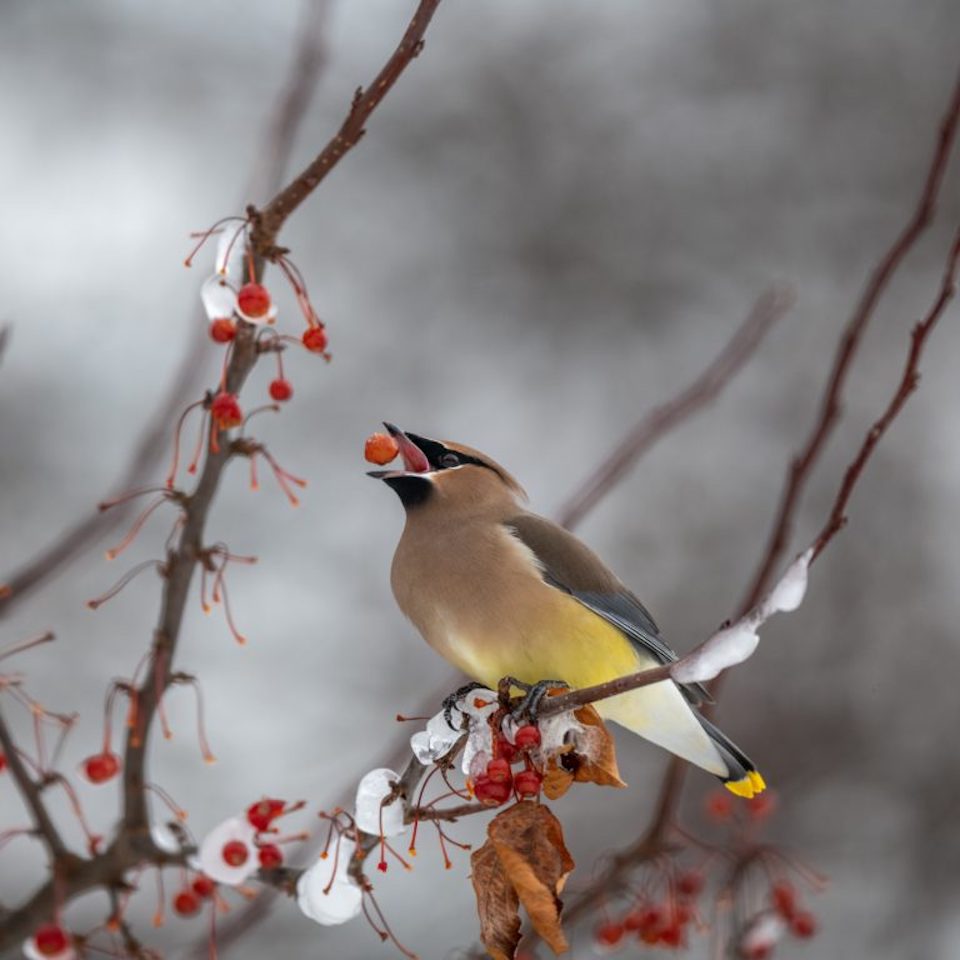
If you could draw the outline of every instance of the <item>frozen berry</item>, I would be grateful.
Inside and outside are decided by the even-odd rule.
[[[236,867],[242,866],[249,858],[249,850],[246,844],[239,840],[230,840],[223,847],[221,853],[223,859],[229,866]]]
[[[110,780],[117,775],[120,769],[120,761],[118,756],[108,751],[93,755],[83,761],[83,771],[87,779],[94,784],[101,784]]]
[[[201,907],[201,899],[192,888],[184,888],[175,895],[173,901],[173,908],[176,913],[181,916],[192,916],[198,913]]]
[[[811,912],[804,911],[795,914],[790,921],[791,931],[797,937],[805,939],[814,936],[817,930],[817,922],[815,917]]]
[[[790,920],[796,912],[796,896],[794,888],[789,882],[782,881],[773,885],[771,889],[771,898],[774,909],[785,919]]]
[[[623,939],[625,932],[625,928],[623,924],[610,921],[602,924],[595,930],[595,938],[597,943],[606,947],[612,947],[617,945]]]
[[[266,797],[250,805],[247,809],[246,814],[248,822],[258,831],[268,830],[274,820],[278,818],[284,811],[286,805],[284,800]]]
[[[37,952],[43,956],[55,956],[65,951],[70,943],[70,938],[63,928],[56,924],[45,924],[37,929],[32,939]]]
[[[234,322],[231,318],[217,318],[212,321],[209,328],[209,334],[212,340],[218,343],[227,343],[233,340],[236,334],[236,326]]]
[[[288,380],[281,378],[277,378],[270,383],[269,388],[269,394],[274,401],[281,402],[289,401],[293,394],[293,388]]]
[[[519,728],[516,732],[514,738],[515,745],[519,750],[524,750],[539,746],[541,739],[540,731],[535,725],[526,725]]]
[[[487,764],[486,771],[487,776],[493,783],[509,783],[512,777],[510,765],[504,758],[497,758],[492,760]]]
[[[212,418],[219,429],[223,430],[238,426],[243,422],[243,415],[237,397],[232,394],[222,391],[213,398],[210,409]]]
[[[399,451],[399,446],[393,438],[385,434],[375,433],[366,438],[364,450],[364,457],[369,462],[380,465],[384,465],[395,459]]]
[[[498,736],[495,741],[494,750],[495,756],[504,758],[508,763],[513,763],[517,757],[518,751],[514,744],[510,743],[504,736]]]
[[[271,305],[271,298],[266,288],[260,284],[251,282],[241,286],[237,296],[237,305],[240,313],[252,319],[259,319],[263,317],[269,312]]]
[[[484,774],[480,774],[476,779],[473,785],[474,795],[479,802],[489,806],[500,806],[509,799],[511,791],[510,785],[506,783],[496,783]]]
[[[302,342],[307,351],[324,354],[328,341],[324,326],[321,324],[308,327],[302,335]]]
[[[258,854],[258,859],[261,866],[266,869],[274,868],[283,864],[283,857],[282,852],[278,846],[274,844],[264,844],[259,847]]]
[[[516,791],[519,796],[535,796],[539,794],[542,782],[542,778],[540,774],[533,770],[522,770],[514,777],[514,784]]]
[[[704,884],[704,876],[702,872],[698,870],[690,870],[680,873],[677,879],[677,890],[679,894],[685,897],[695,897],[702,891]]]
[[[202,899],[206,899],[212,897],[215,887],[214,881],[202,873],[196,877],[192,884],[192,888],[195,894]]]

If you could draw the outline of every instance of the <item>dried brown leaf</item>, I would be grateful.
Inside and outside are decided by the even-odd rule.
[[[573,779],[577,782],[588,782],[620,788],[625,787],[626,783],[620,778],[616,756],[614,739],[596,710],[592,705],[585,705],[575,711],[574,715],[579,722],[594,731],[594,738],[597,745],[591,757],[577,756],[580,761],[573,769]]]
[[[472,877],[480,919],[480,938],[493,960],[512,960],[520,938],[519,899],[499,856],[493,844],[489,840],[471,855]]]
[[[547,807],[533,802],[521,802],[500,813],[488,826],[488,836],[514,889],[539,936],[558,954],[569,948],[560,924],[562,905],[559,896],[574,863],[565,845],[561,825]]]
[[[556,756],[548,758],[542,785],[543,794],[549,799],[554,800],[560,798],[567,792],[574,781],[574,774],[560,765]]]

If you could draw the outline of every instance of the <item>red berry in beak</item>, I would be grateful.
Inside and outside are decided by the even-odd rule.
[[[399,450],[399,445],[392,437],[381,433],[374,433],[367,438],[364,449],[364,456],[367,461],[379,465],[384,465],[389,463],[397,457]]]

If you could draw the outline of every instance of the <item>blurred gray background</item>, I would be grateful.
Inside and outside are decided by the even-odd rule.
[[[789,455],[808,430],[838,332],[874,263],[912,208],[958,65],[960,8],[954,0],[692,0],[443,2],[423,53],[369,124],[367,136],[283,233],[329,327],[334,363],[288,355],[295,401],[258,428],[287,468],[311,480],[301,507],[293,511],[269,478],[252,494],[241,463],[231,469],[209,531],[262,562],[229,578],[236,618],[251,642],[237,649],[220,617],[191,606],[179,665],[203,678],[217,766],[201,764],[187,692],[169,697],[175,739],[156,744],[152,773],[186,807],[198,835],[264,792],[328,805],[398,737],[395,712],[412,709],[449,674],[393,606],[387,571],[403,517],[393,495],[363,477],[362,440],[385,417],[417,432],[462,440],[489,452],[521,477],[536,509],[549,515],[644,410],[671,395],[709,361],[771,280],[792,282],[799,302],[717,404],[657,447],[579,531],[646,600],[674,645],[685,650],[732,612],[758,559]],[[0,579],[105,494],[173,373],[196,318],[197,291],[213,255],[184,271],[189,233],[238,208],[266,118],[284,77],[301,8],[295,0],[143,3],[6,0],[0,6],[0,282],[0,315],[14,330],[0,373]],[[959,313],[952,308],[925,359],[923,384],[874,460],[853,502],[852,522],[817,566],[802,610],[769,624],[758,656],[729,680],[720,720],[754,757],[781,798],[771,834],[832,880],[812,905],[824,928],[813,943],[783,948],[782,957],[955,958],[960,950],[960,773],[956,757],[958,645]],[[101,543],[2,623],[3,642],[52,627],[61,639],[16,661],[46,706],[83,715],[64,760],[68,770],[98,745],[105,680],[131,672],[147,645],[158,607],[159,581],[148,574],[95,614],[83,606],[133,561],[157,555],[169,520],[157,515],[124,560],[104,562]],[[845,418],[804,503],[797,544],[819,525],[849,455],[899,375],[909,327],[931,303],[960,206],[956,162],[948,174],[940,217],[885,299],[851,380]],[[339,124],[354,88],[374,75],[403,30],[413,2],[333,2],[325,28],[328,61],[294,157],[303,165]],[[425,958],[448,957],[477,933],[467,854],[448,875],[426,842],[411,876],[394,869],[376,881],[381,903],[403,941]],[[665,755],[637,739],[619,740],[628,791],[579,790],[556,805],[578,865],[570,889],[588,880],[596,856],[635,837],[648,818]],[[284,903],[230,957],[394,957],[362,921],[325,931]],[[16,903],[43,873],[40,855],[21,839],[1,853],[0,902]],[[173,919],[146,938],[169,952],[203,934],[203,923]],[[107,830],[117,808],[114,787],[79,788],[93,820]],[[708,831],[697,813],[713,780],[694,772],[686,791],[689,824]],[[8,777],[0,778],[2,826],[22,820]],[[106,903],[92,896],[67,914],[78,927],[103,915]],[[245,394],[251,407],[273,373],[264,363]],[[456,837],[477,839],[482,823],[454,827]],[[299,331],[290,297],[280,322]],[[142,917],[153,911],[148,879]]]

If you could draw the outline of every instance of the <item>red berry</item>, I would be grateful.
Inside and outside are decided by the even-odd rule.
[[[504,758],[497,758],[492,760],[487,764],[486,771],[486,776],[494,783],[509,783],[512,778],[512,774],[510,764]]]
[[[747,811],[751,819],[759,821],[765,819],[771,815],[776,808],[777,803],[775,794],[771,791],[767,791],[746,800],[746,806]]]
[[[703,888],[705,880],[703,873],[698,870],[691,870],[680,873],[677,879],[677,890],[680,895],[686,897],[695,897],[700,893]]]
[[[173,908],[175,912],[181,916],[192,916],[198,913],[201,907],[201,898],[189,887],[183,889],[176,894],[173,900]]]
[[[309,351],[317,353],[324,353],[327,346],[328,340],[323,324],[309,326],[304,332],[302,336],[302,342],[305,348]]]
[[[269,293],[265,287],[260,284],[250,282],[241,287],[237,296],[237,305],[240,313],[254,319],[258,319],[266,315],[270,309],[271,301]]]
[[[237,397],[232,394],[222,391],[213,398],[210,409],[212,418],[219,429],[223,430],[238,426],[243,422],[243,415]]]
[[[509,799],[511,791],[510,785],[506,783],[496,783],[489,779],[484,773],[476,778],[473,787],[475,796],[478,801],[489,806],[500,806]]]
[[[817,921],[814,915],[806,910],[795,914],[790,921],[791,931],[797,937],[805,939],[814,936],[817,931]]]
[[[0,774],[6,769],[7,765],[7,759],[4,753],[0,752]]]
[[[740,948],[740,954],[743,960],[768,960],[772,955],[773,949],[772,945],[765,943],[757,943],[752,945]]]
[[[269,393],[272,399],[278,402],[284,402],[289,400],[293,394],[293,388],[289,381],[282,378],[277,378],[270,383],[269,388]]]
[[[259,847],[258,854],[258,859],[261,866],[267,869],[278,867],[283,864],[283,856],[282,852],[278,846],[274,844],[264,844]]]
[[[771,898],[774,909],[785,919],[791,920],[796,912],[796,896],[793,886],[788,882],[782,881],[773,885],[771,889]]]
[[[399,451],[399,447],[394,438],[382,433],[374,433],[365,440],[364,455],[366,461],[380,465],[384,465],[395,459]]]
[[[214,881],[205,875],[200,873],[194,880],[192,884],[192,888],[195,894],[202,899],[206,899],[212,897],[215,887]]]
[[[682,926],[675,922],[659,930],[658,942],[668,947],[678,947],[683,945],[684,938]]]
[[[519,796],[535,796],[539,794],[542,782],[542,778],[540,774],[534,770],[522,770],[514,777],[514,784],[516,791]]]
[[[689,922],[693,917],[693,911],[689,904],[683,902],[679,902],[675,904],[673,912],[673,923],[681,927]]]
[[[57,924],[45,924],[36,930],[33,939],[37,952],[44,956],[54,956],[66,950],[70,944],[70,939],[67,933]]]
[[[234,339],[236,332],[236,326],[234,322],[231,318],[217,318],[212,321],[209,328],[209,334],[212,340],[218,343],[228,343]]]
[[[120,769],[120,761],[118,756],[108,751],[93,755],[83,761],[83,770],[86,777],[92,784],[101,784],[108,781],[117,775]]]
[[[249,858],[249,851],[247,845],[239,840],[230,840],[223,847],[221,853],[222,858],[229,866],[238,867],[244,865]]]
[[[516,732],[514,739],[515,746],[520,750],[524,750],[539,746],[541,739],[540,731],[535,725],[526,725],[519,728]]]
[[[258,831],[263,831],[269,828],[273,821],[283,813],[286,805],[284,800],[273,798],[264,798],[247,808],[246,814],[248,822]]]
[[[708,795],[705,803],[707,815],[712,819],[719,821],[725,820],[729,818],[733,811],[733,801],[731,795],[724,790],[715,790]]]
[[[628,917],[631,929],[637,930],[641,938],[648,943],[657,943],[659,936],[659,932],[663,925],[665,915],[662,909],[654,904],[640,910],[633,911]]]
[[[518,751],[514,744],[510,743],[504,736],[498,736],[495,741],[494,748],[494,752],[495,756],[504,758],[508,763],[513,763],[517,757]]]
[[[625,927],[623,924],[614,922],[606,922],[598,927],[595,932],[595,938],[598,944],[605,946],[612,947],[617,945],[622,940],[625,933]]]

